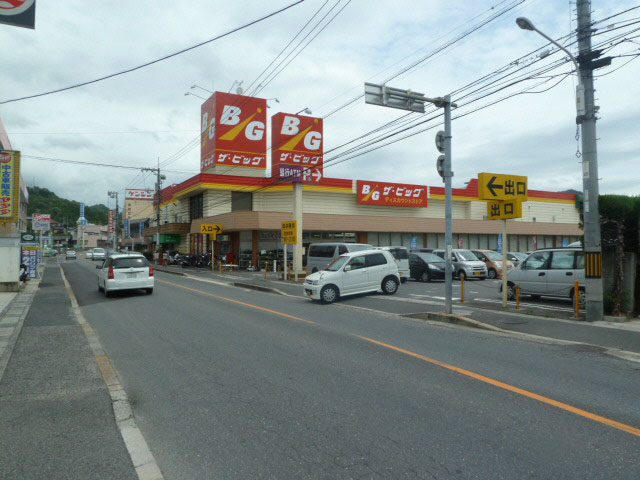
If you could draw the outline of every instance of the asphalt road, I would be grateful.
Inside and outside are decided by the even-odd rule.
[[[302,298],[284,297],[158,273],[153,295],[123,293],[108,299],[97,291],[94,266],[85,260],[61,261],[87,321],[95,328],[130,398],[138,424],[167,479],[245,478],[581,478],[640,479],[640,370],[639,366],[583,347],[535,342],[351,308],[343,303],[325,307]]]

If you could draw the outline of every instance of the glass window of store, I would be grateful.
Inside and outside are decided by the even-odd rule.
[[[202,193],[189,197],[189,207],[190,221],[197,220],[195,219],[203,218],[203,213],[204,197]]]

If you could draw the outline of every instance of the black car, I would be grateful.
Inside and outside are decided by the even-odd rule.
[[[419,252],[409,253],[410,278],[427,282],[428,282],[434,279],[444,279],[445,273],[445,261],[440,257],[432,253]]]

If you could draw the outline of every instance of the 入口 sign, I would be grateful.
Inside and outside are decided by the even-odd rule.
[[[266,169],[266,119],[267,101],[263,99],[221,92],[216,92],[203,103],[201,109],[201,171],[205,171],[212,167],[219,165]]]
[[[323,171],[323,119],[293,114],[279,113],[271,117],[272,131],[272,171],[278,176],[283,166],[313,167],[321,178]],[[306,180],[302,181],[318,181],[312,178]]]
[[[487,173],[478,173],[478,198],[484,200],[513,200],[517,199],[525,202],[528,198],[528,177],[524,176],[511,175]]]
[[[218,235],[222,233],[222,226],[219,224],[201,224],[200,227],[200,233],[203,234],[207,234],[213,237],[213,240],[216,240]]]
[[[511,200],[507,201],[487,201],[487,214],[489,220],[521,218],[522,216],[522,202],[518,200]]]
[[[426,208],[428,205],[428,189],[426,186],[365,181],[357,180],[357,204],[380,205],[403,207],[419,207]]]
[[[297,228],[297,221],[293,220],[293,221],[282,222],[281,227],[281,235],[283,244],[292,244],[294,245],[298,243]]]

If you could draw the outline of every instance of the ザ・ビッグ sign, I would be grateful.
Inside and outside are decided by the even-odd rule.
[[[427,186],[366,181],[357,180],[357,203],[371,205],[380,205],[402,207],[428,207],[428,190]]]

